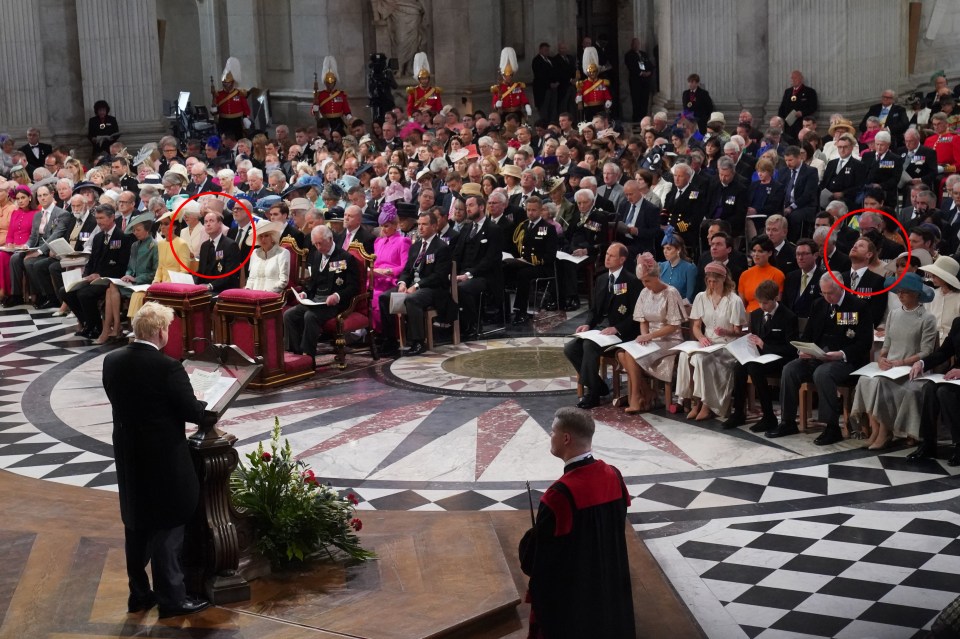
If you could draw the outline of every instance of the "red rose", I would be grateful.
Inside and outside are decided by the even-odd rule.
[[[271,453],[267,452],[263,452],[262,455],[262,460],[265,461],[270,461],[271,457]]]
[[[359,501],[356,495],[352,493],[349,493],[347,497],[348,500],[351,504],[356,505],[360,502]]]
[[[350,522],[350,526],[356,531],[360,531],[362,528],[362,521],[358,518],[353,518]]]

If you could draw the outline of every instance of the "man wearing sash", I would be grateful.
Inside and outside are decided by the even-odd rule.
[[[509,113],[517,113],[522,118],[521,112],[528,116],[532,115],[532,110],[525,92],[525,83],[513,80],[513,75],[518,67],[517,57],[513,48],[506,47],[502,50],[499,68],[502,78],[498,84],[491,86],[491,91],[493,98],[493,107],[499,111],[502,119]]]
[[[610,109],[612,105],[612,98],[609,88],[609,81],[599,77],[599,64],[597,50],[593,47],[586,47],[583,52],[582,67],[588,78],[577,83],[577,95],[575,99],[576,103],[583,106],[583,121],[592,121],[593,117],[599,113]]]
[[[240,64],[238,58],[230,57],[227,61],[222,76],[222,89],[214,94],[211,112],[217,117],[217,127],[221,137],[226,133],[232,134],[236,140],[243,137],[243,128],[249,128],[251,123],[249,119],[251,112],[246,96],[246,92],[236,87],[236,83],[240,82]]]
[[[322,72],[325,89],[317,92],[315,96],[312,111],[320,127],[322,118],[332,131],[338,131],[342,134],[346,135],[345,123],[353,119],[348,100],[347,94],[343,91],[335,88],[338,78],[337,62],[333,56],[326,56],[323,62]]]
[[[439,113],[443,107],[440,95],[442,91],[439,87],[431,86],[431,75],[429,63],[425,53],[419,51],[414,58],[414,73],[418,80],[418,84],[412,87],[408,87],[407,114],[411,119],[416,113],[425,111],[429,112],[431,119]]]

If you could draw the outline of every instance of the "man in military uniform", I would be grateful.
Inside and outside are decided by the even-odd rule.
[[[222,89],[213,94],[213,103],[211,111],[217,118],[217,127],[221,136],[228,133],[239,139],[243,137],[243,129],[251,126],[250,120],[251,110],[246,97],[246,92],[235,87],[240,80],[240,64],[237,58],[231,56],[227,61],[222,76]],[[211,80],[211,92],[213,93],[212,78]]]
[[[785,132],[792,140],[796,140],[799,132],[802,127],[804,118],[815,113],[818,108],[818,98],[815,90],[805,85],[802,73],[798,69],[791,72],[791,87],[785,90],[778,111],[778,116],[786,121]],[[792,119],[792,124],[788,121]]]
[[[513,80],[513,75],[518,66],[516,54],[513,48],[507,47],[502,50],[499,68],[502,78],[498,84],[491,87],[491,92],[493,96],[493,107],[499,111],[502,119],[509,113],[517,113],[520,118],[522,112],[529,116],[533,113],[525,92],[525,83]]]
[[[417,86],[407,88],[407,115],[411,118],[418,112],[429,112],[431,119],[443,109],[441,98],[442,91],[439,87],[431,86],[431,75],[429,63],[425,53],[419,51],[414,58],[414,72],[418,80]]]
[[[328,125],[331,131],[337,131],[345,135],[345,123],[353,119],[348,100],[347,94],[343,91],[335,88],[338,78],[337,62],[333,56],[326,56],[323,62],[322,72],[325,89],[316,92],[312,109],[313,114],[317,120],[318,127],[322,126],[321,119]]]
[[[512,238],[518,249],[520,259],[510,261],[504,265],[505,277],[509,278],[507,272],[511,273],[516,284],[516,296],[514,300],[514,325],[522,325],[528,322],[527,308],[532,280],[539,278],[555,278],[556,272],[554,268],[558,246],[558,237],[554,226],[542,220],[543,207],[541,197],[533,195],[527,198],[525,204],[527,219],[517,225]]]
[[[671,169],[674,177],[674,186],[668,193],[664,201],[664,211],[666,215],[666,224],[672,226],[684,240],[689,250],[694,253],[695,259],[699,251],[699,243],[698,234],[701,222],[704,218],[708,204],[708,193],[702,188],[693,182],[694,171],[688,164],[678,163]]]
[[[610,109],[612,105],[612,96],[609,89],[609,81],[599,77],[600,66],[597,52],[594,47],[588,47],[584,49],[582,61],[582,69],[587,76],[586,80],[577,81],[577,94],[575,101],[583,107],[583,120],[589,122],[597,114]]]

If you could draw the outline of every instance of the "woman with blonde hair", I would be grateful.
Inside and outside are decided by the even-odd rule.
[[[707,420],[714,416],[726,417],[732,398],[734,375],[732,363],[736,360],[725,348],[710,353],[696,352],[689,354],[680,352],[677,375],[677,395],[680,400],[691,400],[691,409],[686,417],[700,421]],[[718,262],[710,262],[705,267],[706,290],[696,296],[690,313],[693,337],[703,347],[727,343],[742,335],[742,327],[747,324],[745,308],[726,267]]]
[[[681,342],[681,325],[686,318],[682,297],[678,291],[661,280],[659,266],[651,253],[644,253],[637,257],[637,275],[644,287],[637,300],[633,317],[640,325],[640,333],[635,342],[641,344],[656,344],[660,347],[658,351],[637,359],[624,350],[618,350],[615,355],[627,374],[629,391],[629,401],[625,413],[634,414],[650,410],[656,406],[656,394],[650,383],[653,379],[668,382],[672,379],[676,353],[669,350]]]

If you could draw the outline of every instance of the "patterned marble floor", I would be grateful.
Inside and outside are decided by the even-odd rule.
[[[960,532],[960,483],[942,461],[917,464],[905,460],[906,450],[867,453],[853,440],[820,449],[807,434],[770,441],[744,428],[723,432],[716,422],[694,423],[662,411],[632,418],[608,405],[596,410],[595,454],[621,468],[633,497],[629,518],[709,637],[909,637],[930,623],[938,610],[960,592],[956,532]],[[241,454],[268,438],[276,415],[298,456],[335,486],[359,495],[362,509],[435,511],[526,509],[526,480],[539,495],[561,471],[561,464],[548,453],[548,434],[554,410],[575,401],[575,373],[562,359],[563,335],[579,322],[573,317],[547,335],[512,331],[496,339],[441,348],[425,357],[378,362],[354,357],[345,373],[326,365],[313,380],[272,393],[242,395],[220,426],[237,436]],[[22,308],[0,311],[0,468],[32,478],[115,491],[109,408],[100,381],[101,362],[110,347],[92,347],[72,336],[71,322]]]

